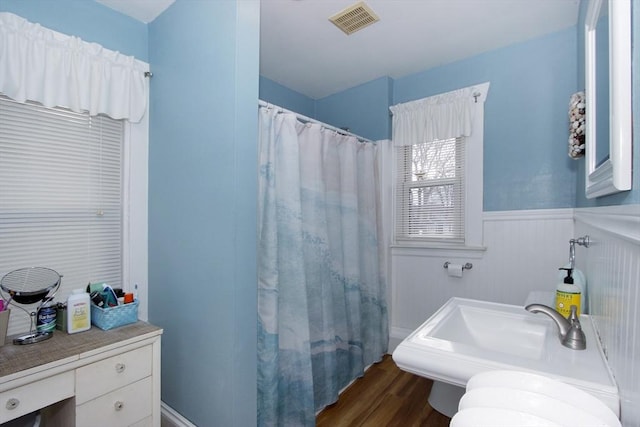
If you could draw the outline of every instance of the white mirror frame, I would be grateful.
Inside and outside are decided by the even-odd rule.
[[[631,110],[631,5],[630,0],[609,0],[609,74],[610,88],[609,109],[610,133],[609,158],[600,165],[596,165],[596,98],[595,94],[596,68],[596,26],[603,0],[590,0],[585,21],[585,53],[586,143],[585,192],[588,199],[631,189],[632,177],[632,133]]]

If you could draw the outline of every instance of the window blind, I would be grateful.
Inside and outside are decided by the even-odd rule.
[[[47,108],[34,103],[20,103],[0,96],[0,276],[18,268],[40,266],[51,268],[63,275],[61,286],[54,300],[63,302],[73,289],[85,288],[88,282],[104,281],[114,286],[122,286],[122,172],[123,122],[104,116],[91,116],[59,108]],[[10,332],[19,333],[29,329],[29,316],[12,307]],[[26,307],[30,312],[38,306]]]
[[[457,138],[396,147],[397,168],[396,189],[396,209],[395,232],[397,240],[411,240],[464,242],[465,207],[464,178],[465,171],[464,138]]]

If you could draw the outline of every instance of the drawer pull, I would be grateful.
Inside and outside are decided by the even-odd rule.
[[[124,363],[117,363],[115,368],[117,373],[121,373],[124,372],[126,367]]]
[[[116,401],[114,405],[115,410],[117,411],[121,411],[123,409],[124,405],[125,404],[121,401]]]
[[[18,399],[14,398],[10,398],[7,402],[6,404],[6,408],[7,410],[11,410],[15,409],[19,406],[20,402]]]

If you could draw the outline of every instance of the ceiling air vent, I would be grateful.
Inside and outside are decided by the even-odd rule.
[[[378,21],[379,17],[363,2],[359,2],[330,17],[329,20],[345,33],[349,35],[357,31]]]

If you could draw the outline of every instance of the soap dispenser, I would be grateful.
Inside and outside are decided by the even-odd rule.
[[[556,310],[566,318],[569,318],[571,311],[571,306],[574,305],[577,307],[577,315],[579,316],[581,312],[581,289],[574,284],[574,280],[572,276],[573,268],[560,268],[560,270],[565,270],[567,273],[562,282],[558,283],[556,291]]]

